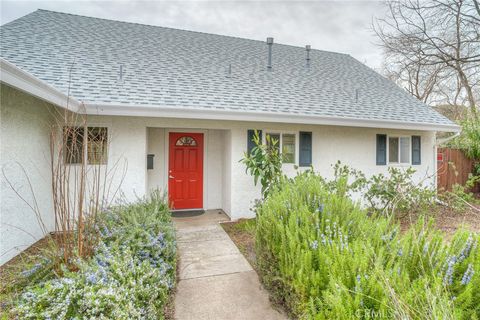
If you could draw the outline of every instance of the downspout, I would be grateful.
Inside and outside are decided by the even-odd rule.
[[[441,139],[437,139],[436,146],[438,146],[447,142],[457,137],[461,134],[461,130],[460,132],[456,132],[454,135]]]

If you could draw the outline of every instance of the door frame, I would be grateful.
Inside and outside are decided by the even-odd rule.
[[[169,192],[168,188],[169,164],[170,140],[169,142],[170,133],[203,133],[203,187],[203,208],[200,208],[205,210],[207,209],[208,193],[207,185],[208,175],[208,166],[207,162],[208,156],[208,129],[195,129],[181,128],[177,129],[173,128],[165,128],[164,147],[165,150],[164,155],[164,174],[167,193],[167,197],[168,199]],[[184,211],[200,209],[199,207],[194,209],[190,209],[172,210],[175,211]]]

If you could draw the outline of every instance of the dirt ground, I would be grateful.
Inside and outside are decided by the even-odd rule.
[[[434,219],[436,228],[444,233],[448,239],[459,229],[462,228],[475,232],[480,232],[480,205],[474,205],[474,208],[467,208],[461,213],[444,206],[439,205],[431,209],[430,216]],[[406,231],[411,225],[417,221],[418,216],[414,214],[410,215],[407,215],[400,220],[401,230]]]
[[[57,242],[57,237],[53,234],[49,234],[35,243],[0,267],[0,276],[1,292],[5,289],[6,286],[12,286],[17,277],[11,277],[17,275],[21,272],[26,265],[34,263],[42,258],[42,252],[51,248],[53,244],[52,241]]]
[[[252,266],[255,270],[256,266],[255,241],[255,234],[254,227],[255,219],[241,219],[236,222],[232,222],[222,223],[221,225],[241,252]]]
[[[33,280],[22,276],[22,272],[31,268],[34,264],[42,262],[45,257],[53,256],[58,250],[58,244],[60,239],[58,234],[49,234],[38,241],[0,267],[0,319],[11,319],[16,318],[10,314],[10,312],[12,305],[27,285],[31,284]],[[41,276],[42,279],[47,279],[55,275],[53,269],[46,269]]]

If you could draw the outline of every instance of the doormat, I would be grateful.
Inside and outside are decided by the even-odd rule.
[[[205,213],[205,211],[203,210],[183,210],[181,211],[171,211],[172,217],[179,218],[185,218],[199,216]]]

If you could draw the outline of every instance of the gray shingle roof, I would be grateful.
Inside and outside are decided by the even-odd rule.
[[[266,42],[168,28],[100,19],[41,10],[39,10],[2,26],[0,31],[1,57],[63,92],[68,93],[70,69],[72,69],[70,92],[76,99],[88,104],[116,104],[164,106],[180,108],[217,109],[227,111],[261,111],[273,113],[338,117],[349,119],[386,120],[428,124],[451,125],[449,120],[409,95],[405,91],[348,55],[312,49],[310,68],[305,67],[305,48],[279,44],[273,44],[273,72],[266,71],[267,49]],[[119,65],[123,65],[123,80],[119,81]],[[232,73],[227,75],[230,63]]]

